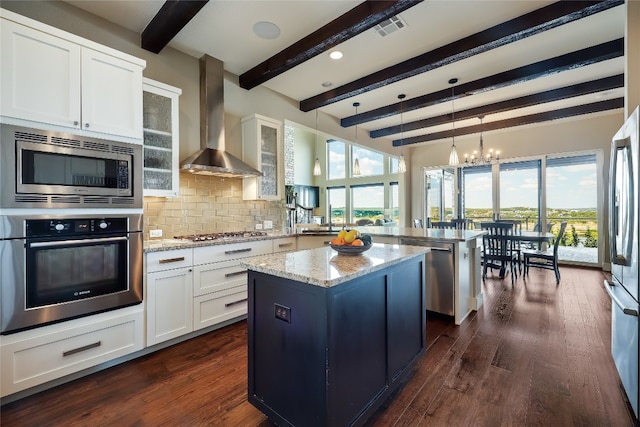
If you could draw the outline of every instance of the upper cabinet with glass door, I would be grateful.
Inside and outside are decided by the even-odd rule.
[[[145,78],[143,89],[143,107],[144,151],[143,192],[144,196],[177,196],[179,191],[179,172],[178,168],[179,158],[179,110],[178,105],[181,89]]]
[[[281,134],[282,122],[266,117],[255,114],[242,119],[243,161],[263,173],[263,177],[249,178],[243,178],[243,200],[282,200],[284,192],[284,171],[282,155],[282,141]]]

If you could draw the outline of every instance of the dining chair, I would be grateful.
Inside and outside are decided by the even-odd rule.
[[[423,223],[422,219],[414,219],[413,222],[414,228],[423,228]]]
[[[457,219],[452,219],[452,223],[454,224],[454,228],[462,230],[469,229],[474,229],[475,225],[473,220],[471,219],[464,218],[461,218]]]
[[[442,221],[432,221],[431,224],[431,228],[446,229],[454,229],[455,227],[453,223],[454,222]]]
[[[567,226],[567,222],[562,222],[560,228],[558,235],[555,240],[553,248],[545,250],[523,250],[524,260],[524,274],[528,276],[529,267],[543,268],[553,270],[555,273],[557,285],[560,281],[560,273],[558,263],[558,250],[559,244],[565,232]]]
[[[517,254],[518,266],[519,272],[522,272],[522,262],[523,264],[522,254],[523,246],[527,247],[526,246],[526,242],[524,243],[518,240],[514,240],[512,244],[512,250]],[[508,220],[498,219],[496,222],[512,224],[513,226],[513,230],[514,234],[521,234],[522,230],[522,220]]]
[[[483,269],[482,275],[483,281],[486,277],[487,269],[500,269],[500,276],[503,277],[508,267],[511,273],[511,283],[513,284],[517,274],[516,263],[518,262],[517,255],[512,249],[513,241],[513,225],[506,222],[481,222],[480,229],[488,232],[483,235],[482,243],[483,247],[482,259]]]

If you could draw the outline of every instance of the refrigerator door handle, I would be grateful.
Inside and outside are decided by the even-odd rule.
[[[631,308],[625,307],[618,297],[616,296],[612,290],[612,288],[616,286],[615,283],[607,280],[605,280],[604,283],[605,289],[611,298],[612,302],[617,305],[624,314],[632,316],[639,317],[638,310]]]
[[[611,185],[609,206],[610,222],[609,226],[610,246],[610,258],[612,263],[629,266],[632,248],[632,241],[631,236],[634,217],[634,198],[635,193],[631,149],[631,138],[613,140],[610,163],[610,181]],[[623,182],[618,183],[619,173],[628,178]],[[617,166],[624,166],[620,171]],[[617,188],[619,183],[623,188]],[[621,189],[625,194],[620,193]],[[624,164],[619,165],[619,161]]]

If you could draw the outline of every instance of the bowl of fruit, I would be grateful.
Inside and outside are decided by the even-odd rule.
[[[339,232],[337,237],[333,238],[330,242],[331,248],[342,255],[359,255],[371,248],[372,244],[372,239],[370,235],[362,234],[355,229],[349,230],[344,229]]]

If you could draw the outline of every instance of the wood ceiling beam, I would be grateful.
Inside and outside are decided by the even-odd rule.
[[[141,37],[141,47],[156,54],[160,52],[204,6],[210,0],[167,0],[143,31]]]
[[[304,100],[300,101],[300,110],[307,112],[393,83],[511,43],[625,3],[623,0],[607,0],[602,2],[584,1],[560,1],[526,14],[519,17],[438,48],[333,89]]]
[[[607,100],[539,113],[502,120],[460,128],[453,130],[442,131],[408,138],[393,140],[392,145],[397,147],[438,140],[476,133],[508,128],[544,122],[559,119],[612,110],[624,107],[624,98],[614,98],[616,99]]]
[[[339,17],[239,76],[239,86],[245,89],[251,89],[285,72],[351,38],[373,27],[383,21],[423,1],[424,0],[366,0]]]
[[[624,52],[624,39],[620,38],[615,40],[556,57],[502,72],[460,85],[455,87],[453,97],[451,88],[444,89],[407,100],[403,101],[402,106],[403,112],[424,108],[448,101],[497,89],[585,66],[622,56]],[[341,119],[341,126],[346,127],[392,116],[400,113],[400,102],[399,102]]]
[[[620,88],[624,86],[624,74],[617,75],[533,94],[506,100],[463,110],[455,111],[455,121],[488,115],[554,101]],[[369,136],[373,138],[377,138],[449,123],[454,119],[452,113],[437,116],[402,124],[379,129],[370,131]]]

